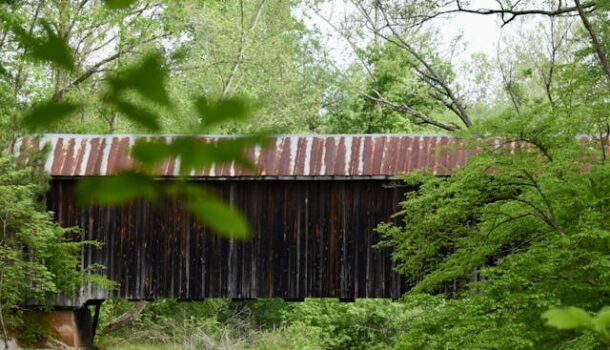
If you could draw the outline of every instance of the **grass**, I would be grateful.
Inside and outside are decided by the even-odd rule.
[[[101,349],[108,350],[175,350],[182,349],[182,346],[179,344],[164,344],[160,345],[142,344],[127,344],[123,345],[116,345],[100,346]]]
[[[121,345],[108,345],[104,346],[99,344],[99,348],[105,350],[170,350],[179,349],[183,348],[181,344],[163,344],[159,345],[147,344],[125,344]]]
[[[95,341],[97,347],[102,350],[174,350],[183,349],[182,344],[173,344],[164,342],[160,342],[156,344],[152,343],[141,343],[137,341],[131,342],[125,339],[118,338],[112,337],[100,336],[96,336]]]

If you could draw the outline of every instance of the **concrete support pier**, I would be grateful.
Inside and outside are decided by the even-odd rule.
[[[65,310],[47,311],[43,312],[44,316],[52,329],[56,334],[58,340],[65,345],[74,349],[85,350],[95,349],[93,342],[93,323],[90,310],[87,307],[74,310]]]

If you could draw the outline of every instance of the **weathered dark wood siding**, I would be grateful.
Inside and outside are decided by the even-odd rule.
[[[65,226],[80,226],[82,239],[102,241],[102,249],[86,248],[82,254],[83,265],[100,264],[105,266],[104,274],[119,284],[119,288],[111,293],[89,288],[80,295],[80,300],[110,298],[145,299],[171,298],[190,300],[218,297],[242,299],[275,297],[298,300],[309,297],[360,298],[397,298],[407,290],[404,280],[394,271],[388,250],[373,248],[380,236],[373,230],[379,222],[391,220],[405,189],[387,186],[388,180],[234,180],[205,182],[245,214],[251,224],[252,236],[246,242],[221,238],[199,224],[181,208],[179,199],[153,204],[143,201],[136,201],[128,205],[113,208],[103,207],[77,208],[73,197],[74,180],[53,179],[48,199],[49,209],[54,211],[58,222]]]

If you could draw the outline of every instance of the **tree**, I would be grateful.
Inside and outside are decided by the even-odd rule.
[[[399,215],[404,219],[405,225],[380,225],[379,230],[385,238],[386,245],[393,247],[399,270],[415,285],[407,300],[415,307],[420,304],[423,313],[414,318],[411,329],[403,335],[402,348],[433,348],[440,347],[514,349],[518,348],[574,346],[591,347],[593,336],[590,332],[574,339],[574,334],[560,334],[545,326],[540,316],[548,308],[559,305],[572,305],[598,311],[607,303],[608,283],[605,272],[610,264],[606,215],[608,173],[606,132],[583,121],[592,117],[580,114],[578,123],[572,123],[573,113],[549,112],[548,107],[508,114],[475,128],[478,135],[500,136],[499,144],[476,140],[468,147],[479,146],[481,151],[471,158],[467,166],[449,178],[418,178],[419,189],[407,198]],[[592,135],[585,141],[575,136],[583,132]],[[446,295],[449,299],[425,296],[429,294]]]
[[[604,348],[597,339],[607,341],[607,324],[602,321],[609,291],[605,273],[610,263],[606,219],[609,123],[607,78],[595,44],[591,44],[588,31],[571,31],[569,26],[554,32],[559,20],[553,11],[550,21],[548,54],[536,59],[532,52],[543,52],[530,43],[524,51],[514,53],[516,61],[502,55],[503,87],[508,100],[501,112],[486,120],[481,120],[463,135],[470,140],[469,146],[478,149],[465,168],[456,172],[451,178],[414,177],[408,181],[419,188],[409,195],[398,215],[404,219],[403,225],[381,225],[378,230],[385,238],[385,245],[393,247],[399,271],[405,274],[415,287],[404,299],[415,309],[421,310],[396,347],[416,349],[439,348],[505,349],[552,348]],[[533,10],[511,8],[503,13],[507,24]],[[549,324],[569,329],[582,328],[582,333],[559,332],[547,326],[541,315],[545,316]],[[600,43],[608,43],[604,23],[596,22],[602,30],[595,30]],[[574,43],[570,51],[561,48],[560,40]],[[571,309],[546,311],[556,306],[571,306]],[[599,316],[593,317],[583,310],[600,311]],[[488,137],[495,137],[497,142],[489,142]],[[540,87],[537,94],[531,84]]]
[[[99,90],[108,72],[154,48],[164,39],[169,40],[180,28],[176,19],[180,16],[180,8],[168,7],[159,1],[137,3],[123,9],[115,9],[104,6],[101,1],[55,1],[11,2],[2,6],[2,60],[5,73],[2,80],[13,91],[12,130],[18,130],[18,120],[14,118],[19,112],[35,103],[48,98],[55,102],[82,102],[80,111],[81,125],[86,120],[103,122],[105,117],[109,130],[113,130],[116,116],[90,118],[84,107],[98,104],[95,95],[87,92]],[[50,54],[61,47],[62,56],[56,56],[62,61],[49,65],[45,57],[36,57],[36,38],[44,38],[45,32],[50,40],[46,43],[57,47],[48,46],[43,49]]]
[[[163,53],[162,66],[168,73],[166,85],[174,103],[173,109],[153,108],[159,115],[159,125],[167,132],[185,133],[198,126],[200,116],[190,102],[193,96],[203,95],[215,99],[241,98],[256,101],[257,108],[251,112],[260,122],[237,124],[208,132],[252,132],[257,127],[278,127],[280,132],[312,130],[316,128],[319,109],[323,97],[324,83],[329,77],[322,51],[316,42],[315,35],[291,14],[292,4],[280,1],[242,2],[219,2],[189,1],[180,6],[173,6],[163,1],[130,1],[122,8],[105,7],[103,1],[58,1],[12,2],[3,6],[2,57],[4,75],[1,80],[12,93],[10,97],[11,117],[5,116],[12,130],[19,130],[17,113],[48,98],[57,103],[75,103],[80,106],[74,112],[79,122],[60,122],[47,131],[96,133],[105,132],[150,132],[125,116],[124,111],[109,103],[105,97],[108,78],[136,63],[143,55],[155,51]],[[35,57],[14,34],[17,23],[23,34],[21,40],[29,35],[33,39],[43,37],[47,27],[57,37],[58,43],[65,42],[70,65],[54,65]]]
[[[168,131],[186,133],[199,123],[198,116],[184,103],[193,95],[204,93],[211,98],[224,98],[233,97],[252,100],[255,106],[250,120],[237,124],[227,124],[210,131],[216,133],[248,133],[262,128],[281,133],[314,131],[318,125],[319,111],[323,101],[326,84],[331,78],[329,63],[317,41],[316,34],[305,27],[301,20],[296,19],[292,13],[295,4],[279,1],[237,1],[233,2],[185,2],[189,14],[183,39],[177,51],[179,58],[169,64],[170,74],[169,88],[178,104],[178,109],[171,115],[162,116]]]
[[[367,53],[357,42],[374,40],[373,48],[387,46],[385,50],[401,57],[402,68],[396,73],[396,80],[410,81],[418,86],[419,94],[451,113],[457,120],[444,121],[447,118],[439,118],[427,114],[426,108],[419,110],[417,105],[410,105],[383,95],[383,91],[358,91],[362,96],[381,106],[405,115],[416,125],[429,125],[447,131],[452,131],[473,126],[462,94],[454,81],[454,74],[450,62],[451,58],[440,55],[434,42],[437,37],[435,32],[421,26],[421,23],[414,24],[415,15],[411,13],[420,7],[428,9],[429,4],[416,2],[403,3],[371,1],[350,1],[356,12],[340,28],[321,15],[315,4],[311,6],[316,13],[327,21],[349,44],[368,75],[376,79],[374,66],[377,60],[369,60]],[[403,92],[411,93],[409,84],[404,84]],[[430,102],[424,105],[429,108]]]
[[[107,288],[111,286],[110,282],[94,274],[90,274],[97,266],[84,270],[79,267],[79,254],[83,245],[96,243],[84,241],[70,241],[76,229],[61,227],[53,221],[53,215],[45,210],[45,203],[40,201],[47,189],[46,176],[38,174],[35,168],[23,165],[14,167],[16,161],[12,156],[3,155],[0,159],[0,230],[0,313],[0,326],[5,345],[8,340],[7,329],[9,325],[20,324],[16,313],[25,302],[47,304],[52,302],[56,294],[62,292],[70,296],[77,292],[82,283],[93,282]]]
[[[496,112],[468,127],[468,131],[457,134],[470,140],[469,146],[478,149],[465,168],[456,172],[451,178],[411,177],[408,182],[419,189],[409,194],[398,214],[405,224],[381,224],[378,229],[385,239],[384,245],[393,247],[397,268],[414,286],[404,299],[417,312],[396,347],[410,349],[461,348],[467,349],[604,348],[598,340],[608,342],[607,304],[608,284],[606,271],[610,262],[607,241],[606,207],[607,161],[609,129],[608,99],[610,76],[606,74],[607,49],[610,44],[605,2],[564,4],[498,3],[499,8],[471,8],[458,0],[429,7],[393,4],[358,4],[368,22],[382,22],[373,33],[387,31],[382,38],[408,51],[396,37],[437,18],[458,13],[500,16],[504,26],[538,16],[544,18],[537,23],[546,23],[546,35],[527,33],[522,43],[499,49],[497,59],[502,91],[497,91]],[[562,329],[579,329],[583,332],[558,332],[546,324]],[[496,137],[498,142],[490,143],[488,137]]]
[[[367,69],[362,69],[360,65],[354,64],[340,79],[327,98],[327,112],[325,125],[328,131],[338,133],[371,133],[433,131],[446,128],[445,122],[448,118],[443,115],[444,109],[437,101],[429,95],[429,87],[410,71],[404,71],[404,67],[410,64],[412,57],[396,46],[391,44],[380,45],[372,44],[357,52],[367,65]],[[435,115],[435,120],[431,119],[430,115]]]
[[[530,40],[527,44],[514,41],[510,46],[498,51],[495,73],[503,82],[504,92],[513,108],[519,109],[522,101],[517,101],[524,95],[532,99],[531,88],[545,92],[545,98],[553,100],[553,88],[560,70],[566,64],[576,63],[576,46],[587,52],[587,63],[603,77],[607,76],[604,62],[607,61],[606,42],[607,23],[604,19],[607,14],[603,2],[568,3],[560,2],[510,2],[498,1],[495,8],[479,8],[462,1],[431,2],[421,1],[350,1],[352,10],[343,22],[337,24],[322,16],[315,3],[309,6],[329,23],[353,49],[359,64],[363,68],[365,80],[374,81],[378,79],[376,61],[370,61],[361,42],[369,43],[373,46],[393,46],[409,59],[404,62],[402,67],[393,72],[396,80],[416,80],[420,86],[425,88],[418,91],[420,97],[426,96],[438,106],[431,112],[428,105],[421,106],[414,102],[397,99],[396,95],[382,91],[371,93],[365,89],[355,89],[355,94],[367,99],[379,106],[378,110],[386,108],[408,117],[414,123],[447,132],[470,128],[480,119],[481,103],[475,103],[467,82],[455,80],[455,72],[465,70],[453,62],[453,54],[459,41],[450,45],[450,50],[441,50],[437,42],[438,38],[433,29],[438,20],[447,20],[465,13],[483,16],[497,16],[505,27],[515,23],[539,26],[545,35],[540,35],[531,30],[522,34]],[[490,112],[505,107],[493,105],[495,101],[488,101],[487,108]],[[516,57],[516,46],[521,46],[518,66],[511,57]],[[405,85],[402,91],[411,92],[411,86]],[[352,104],[351,111],[358,110],[359,106]],[[476,114],[470,111],[477,104]],[[344,118],[340,112],[337,119]],[[522,85],[528,80],[527,86]]]

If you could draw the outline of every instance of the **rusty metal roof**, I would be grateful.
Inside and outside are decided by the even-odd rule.
[[[374,135],[283,135],[274,137],[270,147],[263,149],[257,146],[245,152],[258,167],[258,173],[245,172],[234,164],[217,164],[211,168],[192,173],[191,177],[229,178],[244,177],[262,177],[266,178],[289,177],[344,177],[348,178],[371,177],[387,178],[417,170],[425,170],[438,175],[449,175],[454,168],[463,166],[472,151],[458,148],[463,144],[461,140],[449,136],[439,135],[407,135],[378,134]],[[114,174],[122,170],[129,170],[133,163],[129,156],[129,150],[138,138],[164,139],[168,141],[181,136],[101,135],[47,134],[38,138],[28,137],[22,138],[14,145],[18,153],[28,148],[37,148],[46,143],[50,143],[50,152],[45,165],[46,170],[54,177],[72,177]],[[159,176],[178,176],[179,159],[173,159],[165,162],[158,172]],[[203,139],[211,141],[220,139],[224,136],[199,136]]]

